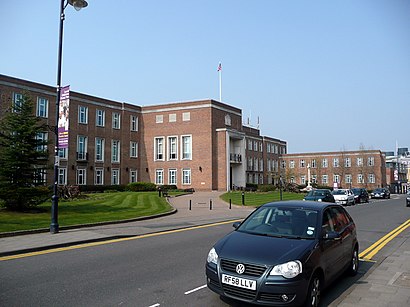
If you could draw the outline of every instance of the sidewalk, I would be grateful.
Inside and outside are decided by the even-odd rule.
[[[33,251],[94,241],[131,236],[189,227],[237,219],[242,219],[252,212],[253,208],[232,205],[232,210],[228,204],[219,199],[220,192],[195,192],[195,194],[169,198],[170,203],[177,211],[173,214],[153,219],[67,230],[61,230],[58,234],[40,233],[0,238],[0,257],[27,251]],[[374,264],[369,271],[351,286],[337,299],[332,302],[329,306],[348,307],[388,307],[401,307],[410,306],[410,228],[408,228],[388,244],[389,251],[388,256]],[[191,210],[188,209],[191,200]]]

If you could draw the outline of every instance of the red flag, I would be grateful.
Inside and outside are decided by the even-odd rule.
[[[220,62],[217,69],[217,71],[221,71],[222,70],[222,66]]]

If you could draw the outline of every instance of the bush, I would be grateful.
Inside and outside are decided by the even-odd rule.
[[[273,191],[275,190],[275,186],[270,184],[266,184],[264,185],[258,185],[258,191],[262,192],[266,192]]]
[[[4,207],[10,210],[17,211],[23,211],[37,206],[47,200],[51,198],[52,190],[46,186],[26,187],[17,187],[15,186],[11,188],[8,186],[7,188],[3,187],[0,190],[0,198],[4,201],[0,203]]]
[[[66,199],[70,199],[77,198],[80,194],[80,190],[79,186],[70,185],[70,186],[65,185],[63,186],[58,186],[58,194],[60,198]]]
[[[126,191],[127,187],[126,185],[81,185],[79,186],[80,192],[86,193],[99,192],[105,192],[108,190],[118,191],[123,192],[121,191]]]
[[[245,189],[245,191],[256,191],[258,187],[258,185],[256,184],[251,183],[247,183]]]
[[[146,182],[135,182],[127,185],[126,189],[129,191],[139,192],[142,191],[156,191],[157,189],[156,185],[154,183]]]
[[[159,188],[157,189],[161,188],[161,190],[167,190],[165,191],[174,190],[178,190],[177,186],[175,185],[162,185],[157,187]]]

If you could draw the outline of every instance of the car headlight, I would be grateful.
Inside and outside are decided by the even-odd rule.
[[[300,261],[296,260],[297,261],[291,261],[283,264],[277,265],[274,267],[270,273],[270,275],[275,276],[282,276],[286,278],[293,278],[302,273],[302,265]]]
[[[322,198],[321,200],[319,197],[318,202],[322,202]]]
[[[216,252],[214,248],[212,248],[209,252],[207,258],[207,262],[210,263],[215,263],[213,264],[217,265],[218,258],[218,254]]]

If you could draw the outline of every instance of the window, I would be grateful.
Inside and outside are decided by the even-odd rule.
[[[67,169],[65,168],[58,168],[58,184],[61,185],[66,185],[67,183]]]
[[[339,158],[333,158],[333,167],[339,167]]]
[[[264,169],[263,159],[260,159],[259,162],[259,171],[263,171]]]
[[[37,100],[37,106],[36,115],[39,117],[48,118],[48,99],[40,97],[38,97]]]
[[[112,128],[115,129],[120,129],[120,118],[121,118],[119,113],[114,112],[112,115]]]
[[[191,183],[191,169],[183,169],[182,172],[182,184],[185,185],[190,185]]]
[[[253,149],[254,151],[258,151],[258,143],[259,142],[255,141],[253,143]]]
[[[154,159],[157,160],[164,160],[164,138],[162,137],[156,137],[154,143]]]
[[[120,141],[118,140],[112,140],[112,162],[120,162]]]
[[[247,170],[252,170],[253,168],[253,159],[249,157],[248,156],[247,163]]]
[[[345,183],[350,184],[352,183],[352,175],[351,174],[347,174],[346,176],[345,174]]]
[[[191,160],[192,158],[192,137],[190,136],[182,136],[182,160]]]
[[[225,125],[230,126],[231,126],[231,118],[229,114],[228,114],[226,115],[225,116]]]
[[[254,158],[254,165],[253,163],[254,167],[254,171],[258,171],[258,158]]]
[[[68,149],[66,148],[59,148],[59,158],[62,159],[67,159],[67,153]]]
[[[271,146],[268,142],[266,148],[267,146],[267,153],[270,153],[271,151]]]
[[[78,169],[77,170],[76,177],[76,181],[78,185],[86,185],[86,169],[82,168]]]
[[[368,174],[368,181],[369,183],[373,183],[374,185],[375,181],[375,175],[373,174]]]
[[[361,183],[360,184],[364,183],[364,179],[363,174],[358,174],[357,177],[357,183]]]
[[[306,182],[306,177],[304,174],[302,177],[301,175],[300,181],[303,186]]]
[[[103,127],[105,126],[105,111],[103,110],[96,110],[96,126]]]
[[[294,168],[295,166],[295,161],[294,160],[290,160],[289,163],[289,168]]]
[[[134,141],[130,141],[130,157],[133,158],[137,158],[138,156],[138,143]]]
[[[88,122],[88,107],[84,106],[79,106],[78,109],[78,123],[83,124],[87,124]]]
[[[345,167],[351,167],[351,158],[345,158]]]
[[[311,179],[312,183],[317,183],[317,175],[312,175]]]
[[[323,168],[327,168],[328,166],[328,159],[327,158],[323,158],[322,161],[322,166]]]
[[[13,93],[13,112],[16,112],[20,110],[22,106],[23,100],[23,95],[19,93]]]
[[[169,169],[168,180],[168,184],[171,185],[176,185],[177,183],[177,170],[175,169]]]
[[[300,168],[304,168],[306,165],[305,164],[305,160],[303,159],[299,161],[300,167]]]
[[[130,118],[130,130],[133,131],[138,131],[138,117],[134,115],[131,115]]]
[[[97,137],[95,140],[95,160],[101,162],[105,161],[104,160],[104,145],[105,141],[103,138]]]
[[[374,166],[375,164],[375,162],[374,157],[368,157],[368,166]]]
[[[182,120],[185,121],[190,121],[190,112],[184,112],[182,115]]]
[[[168,137],[168,160],[176,160],[178,159],[177,154],[177,137],[173,136],[174,137]]]
[[[37,151],[39,152],[43,152],[43,153],[47,151],[47,147],[48,133],[46,132],[40,132],[36,134],[36,139],[38,142],[36,148]]]
[[[112,169],[111,174],[111,184],[114,185],[119,185],[120,183],[120,170],[118,169]]]
[[[361,157],[359,158],[357,158],[357,166],[359,167],[363,166],[363,158]]]
[[[252,140],[248,140],[248,146],[249,150],[252,150]]]
[[[335,174],[334,176],[333,174],[333,182],[336,183],[340,183],[340,175]]]
[[[311,167],[314,168],[318,167],[317,166],[316,160],[314,159],[312,159],[311,163]]]
[[[259,151],[262,152],[263,152],[263,143],[261,142],[259,142]]]
[[[322,184],[328,184],[328,175],[322,175]]]
[[[94,179],[95,185],[103,185],[104,183],[104,169],[102,168],[95,168],[95,177]]]
[[[130,170],[130,183],[137,182],[137,170]]]
[[[176,115],[174,112],[173,114],[169,114],[169,122],[176,122]]]
[[[296,177],[292,176],[290,178],[290,183],[295,183],[295,178]]]
[[[156,169],[155,178],[155,184],[159,185],[163,185],[164,183],[164,173],[163,169]]]
[[[46,169],[39,168],[35,170],[34,175],[34,180],[33,180],[35,184],[42,185],[46,183],[47,179],[47,173]]]
[[[156,123],[163,123],[163,115],[156,115]]]
[[[87,138],[88,137],[79,135],[78,137],[77,135],[77,160],[86,160],[87,158]]]

